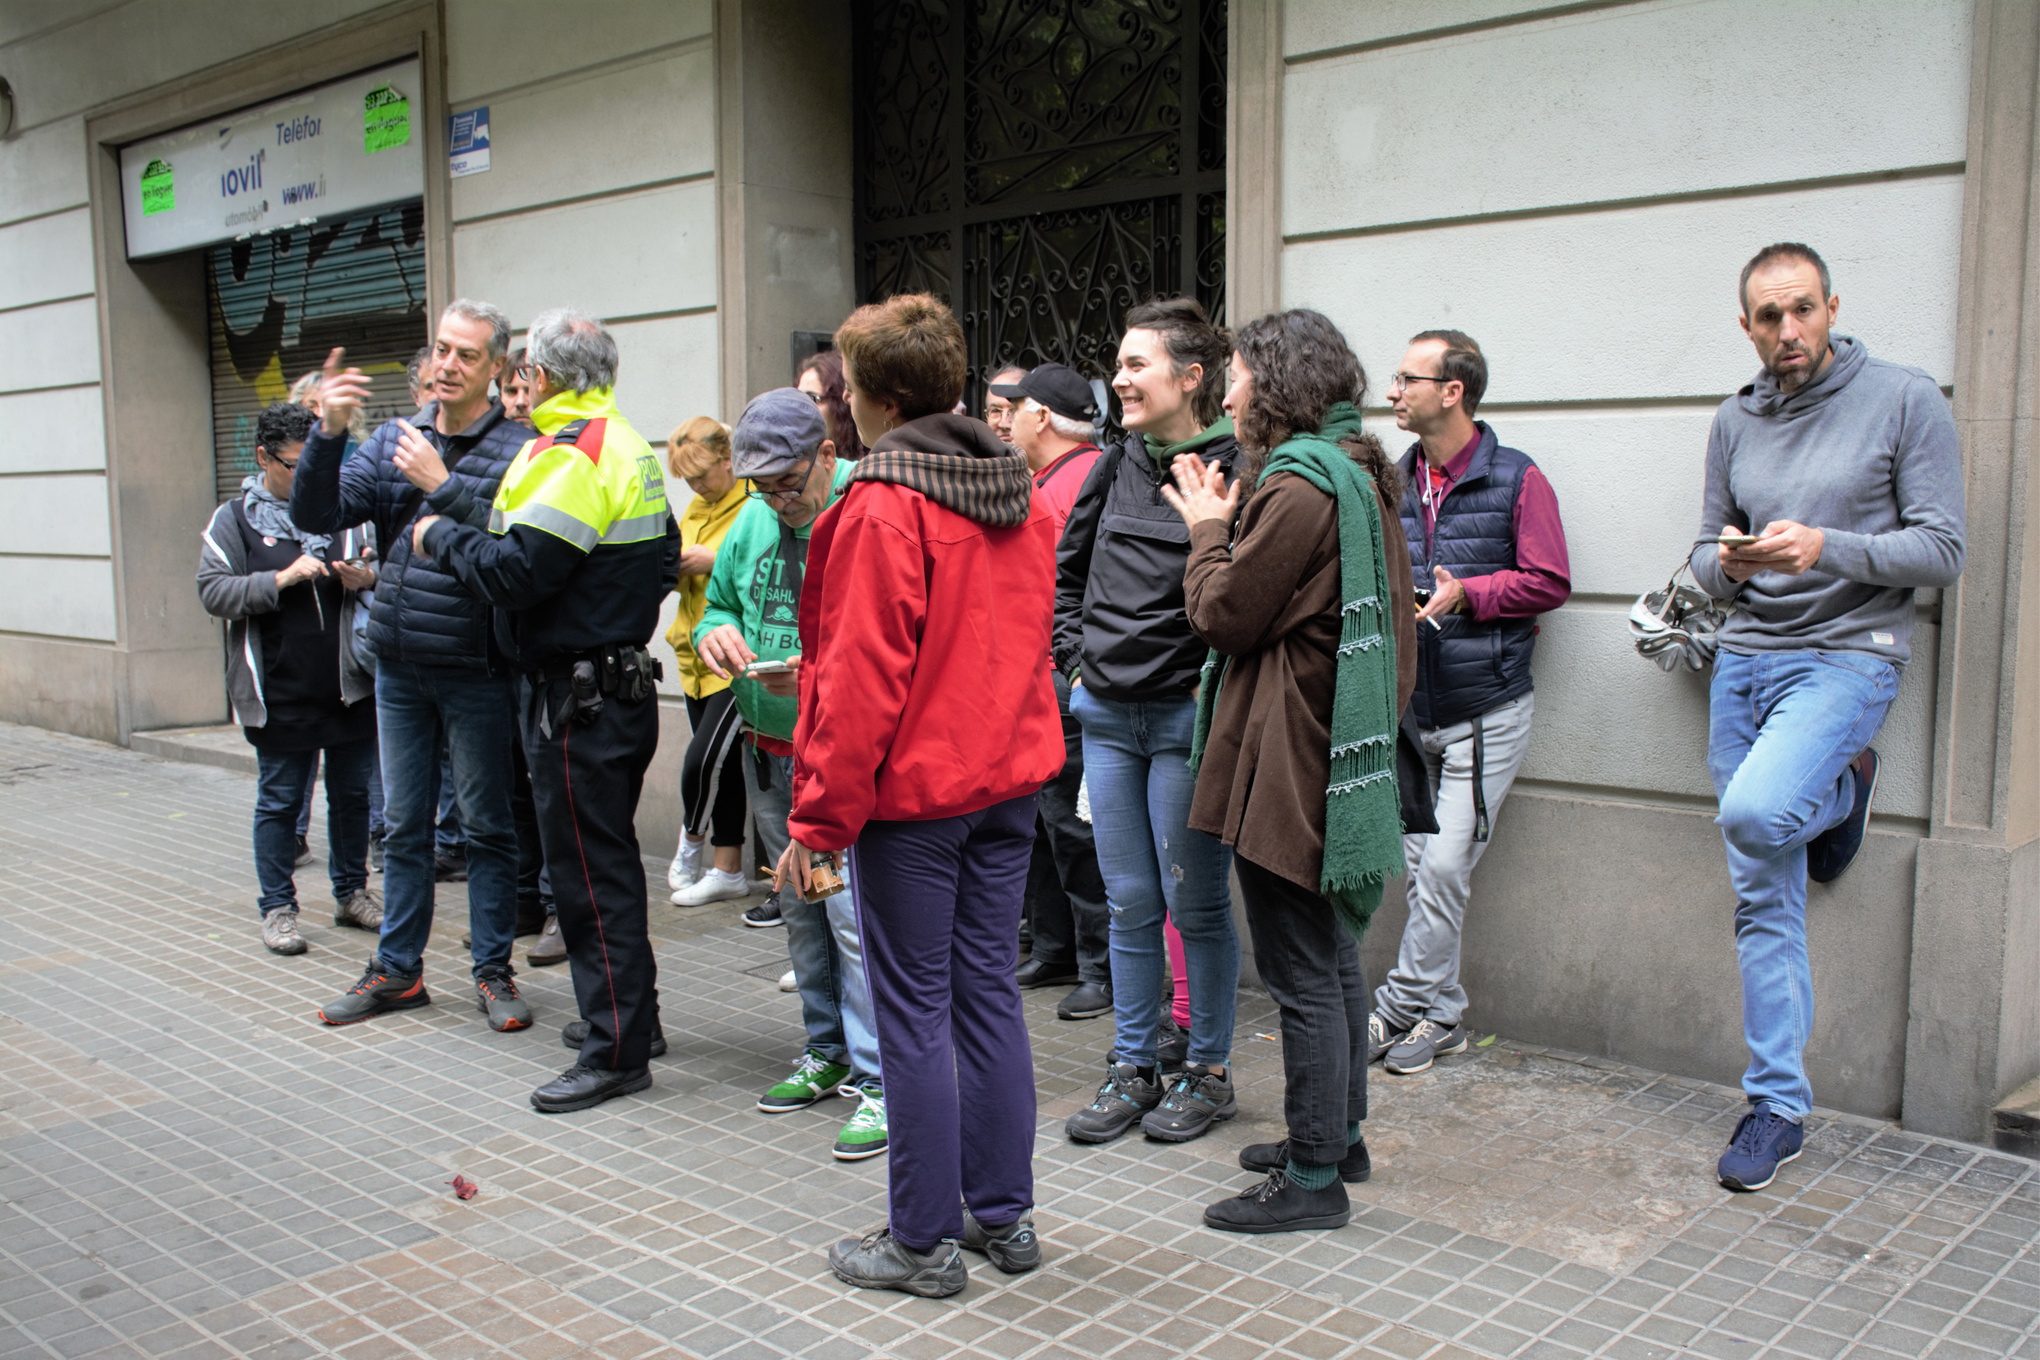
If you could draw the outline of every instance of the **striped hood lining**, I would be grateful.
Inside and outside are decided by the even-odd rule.
[[[997,528],[1012,527],[1025,523],[1032,509],[1033,479],[1025,458],[998,440],[987,424],[970,418],[944,412],[907,422],[884,436],[857,464],[849,480],[885,482],[904,486],[975,522]]]

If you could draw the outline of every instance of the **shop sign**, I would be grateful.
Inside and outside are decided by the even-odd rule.
[[[491,168],[489,106],[484,105],[474,109],[453,114],[450,119],[449,136],[449,169],[452,178],[486,172]]]
[[[157,256],[419,196],[423,189],[422,148],[416,120],[422,93],[417,59],[410,59],[130,145],[120,155],[128,259]]]

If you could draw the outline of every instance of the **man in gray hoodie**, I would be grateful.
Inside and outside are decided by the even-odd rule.
[[[1711,683],[1709,761],[1737,904],[1735,923],[1750,1062],[1743,1081],[1750,1104],[1717,1168],[1728,1190],[1759,1190],[1801,1150],[1811,1094],[1803,1060],[1814,1009],[1805,922],[1807,881],[1828,882],[1842,874],[1862,844],[1877,777],[1876,737],[1908,660],[1915,588],[1953,585],[1964,563],[1965,509],[1960,451],[1949,407],[1933,378],[1919,369],[1871,358],[1861,341],[1830,331],[1840,305],[1824,261],[1806,245],[1782,242],[1759,251],[1741,273],[1742,322],[1764,369],[1716,412],[1707,454],[1702,537],[1691,557],[1693,575],[1712,596],[1732,601]]]

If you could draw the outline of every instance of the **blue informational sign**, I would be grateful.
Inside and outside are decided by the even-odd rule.
[[[490,170],[490,147],[489,106],[480,107],[451,115],[449,141],[450,173],[454,178]]]

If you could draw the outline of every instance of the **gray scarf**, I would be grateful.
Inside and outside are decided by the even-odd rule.
[[[242,484],[244,510],[251,525],[260,533],[270,538],[295,540],[300,546],[302,552],[322,558],[331,541],[330,535],[311,534],[300,530],[291,520],[288,502],[280,500],[268,491],[261,472],[247,476]]]

